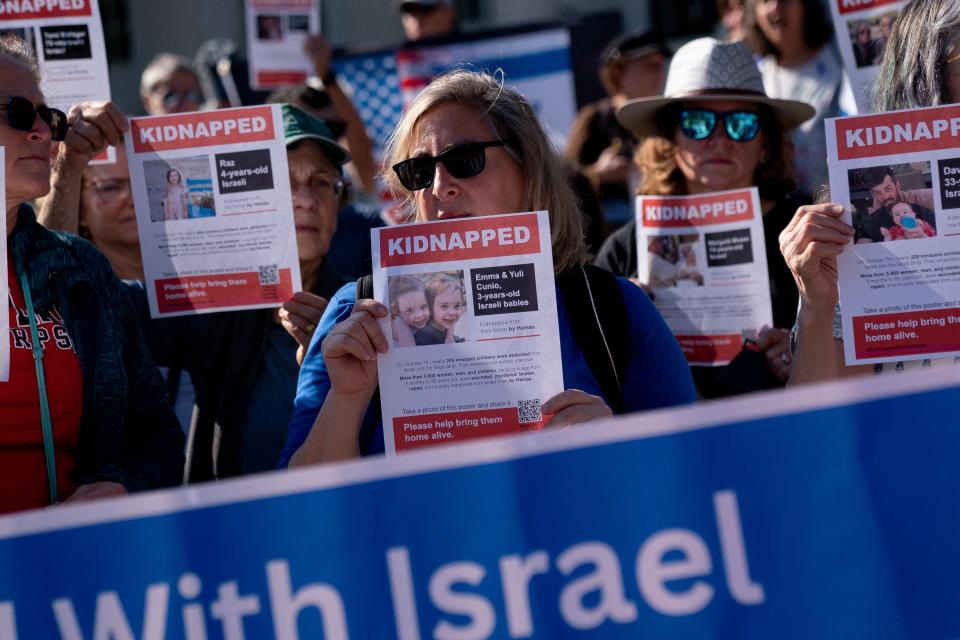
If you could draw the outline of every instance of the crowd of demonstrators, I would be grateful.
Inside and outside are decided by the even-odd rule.
[[[610,97],[580,111],[566,152],[582,175],[556,152],[528,101],[491,75],[457,69],[434,79],[406,109],[390,141],[383,178],[415,222],[545,209],[550,213],[564,390],[542,408],[553,427],[708,398],[892,367],[845,367],[839,325],[836,256],[851,241],[881,241],[896,233],[895,219],[913,216],[922,230],[931,193],[905,189],[892,169],[863,173],[863,186],[872,199],[857,230],[841,221],[842,205],[808,205],[802,194],[825,182],[823,119],[842,112],[850,91],[829,42],[833,31],[815,0],[728,0],[722,3],[730,43],[704,37],[678,49],[662,87],[669,51],[654,34],[626,34],[613,41],[603,55],[601,73]],[[43,106],[34,59],[22,43],[0,43],[0,81],[8,98],[0,139],[7,152],[7,224],[12,347],[11,381],[0,386],[0,422],[7,426],[0,449],[7,489],[0,491],[0,512],[46,505],[57,499],[80,500],[273,469],[383,452],[376,355],[389,347],[377,321],[392,313],[352,281],[371,272],[369,230],[384,223],[375,211],[350,203],[351,181],[367,192],[376,191],[374,164],[363,122],[331,69],[329,45],[312,35],[304,49],[323,85],[290,87],[271,96],[283,113],[303,291],[277,309],[149,319],[128,169],[122,143],[128,120],[111,102],[77,104],[66,115]],[[696,194],[757,186],[761,201],[774,325],[761,331],[756,351],[744,351],[730,366],[692,370],[639,282],[633,213],[606,219],[629,223],[608,238],[592,265],[583,229],[615,200],[629,213],[634,193],[658,195]],[[950,0],[912,0],[889,30],[874,95],[876,111],[935,105],[960,100],[960,6]],[[461,284],[436,279],[400,293],[414,301],[394,330],[414,344],[458,341],[449,318],[464,295]],[[140,90],[145,111],[153,116],[209,108],[189,59],[161,53],[143,71]],[[457,13],[451,0],[395,1],[409,42],[457,34]],[[189,371],[197,385],[187,451],[156,362]],[[107,144],[117,146],[117,164],[90,164]],[[37,223],[27,202],[48,192]],[[603,228],[589,225],[591,247],[598,248]],[[738,24],[755,51],[739,41]]]
[[[800,290],[800,306],[795,330],[794,367],[791,378],[792,384],[824,381],[873,372],[881,374],[913,367],[922,368],[940,364],[958,364],[955,358],[854,366],[845,366],[839,303],[837,257],[856,234],[856,230],[841,220],[844,204],[824,202],[800,208],[780,237],[781,250]],[[874,90],[874,112],[942,105],[960,101],[960,4],[952,0],[913,0],[903,10],[892,28]],[[892,190],[906,201],[899,185],[886,185],[885,194],[875,194],[880,204],[892,205],[888,198]],[[822,193],[822,200],[829,200],[829,193]]]
[[[725,43],[708,37],[687,43],[676,52],[671,65],[664,97],[640,99],[627,102],[618,113],[621,120],[643,141],[637,155],[642,180],[638,192],[644,195],[690,195],[757,186],[761,202],[774,326],[760,332],[757,352],[746,350],[727,367],[692,367],[700,395],[710,398],[784,385],[790,374],[789,329],[794,324],[798,299],[796,286],[778,248],[778,237],[802,201],[791,195],[795,185],[792,179],[789,132],[813,116],[813,108],[801,102],[769,98],[748,48],[741,42]],[[595,263],[621,276],[636,278],[638,271],[636,224],[632,222],[608,237]]]
[[[834,31],[829,14],[818,0],[746,0],[744,22],[746,40],[762,58],[759,64],[766,92],[772,98],[797,100],[813,105],[816,115],[796,129],[792,137],[795,148],[794,166],[799,190],[808,194],[815,193],[820,186],[827,183],[825,119],[856,113],[853,91],[838,55],[832,46]]]
[[[387,153],[387,164],[393,167],[390,186],[405,199],[417,222],[531,210],[549,211],[555,267],[562,365],[566,390],[544,402],[543,410],[554,427],[611,416],[612,411],[627,412],[694,401],[694,390],[683,355],[650,300],[630,282],[588,267],[580,217],[559,156],[555,153],[531,106],[515,90],[505,87],[489,75],[456,70],[434,80],[410,104],[396,128]],[[312,341],[301,371],[295,410],[282,463],[297,466],[383,451],[383,434],[378,402],[372,401],[378,385],[376,355],[386,351],[389,345],[376,320],[386,317],[390,310],[374,300],[356,298],[356,285],[347,285],[335,295]],[[626,320],[621,336],[608,335],[609,342],[623,345],[598,359],[583,351],[588,332],[604,327],[575,325],[573,317],[580,314],[565,303],[564,288],[593,279],[591,305],[597,309],[620,309]],[[597,379],[607,374],[589,366],[599,361],[608,370],[621,355],[625,361],[618,399],[605,394]]]
[[[338,144],[324,122],[289,104],[282,108],[303,291],[277,311],[267,309],[149,320],[145,290],[136,285],[131,292],[150,350],[159,364],[183,369],[191,375],[196,392],[189,433],[186,479],[193,482],[274,469],[286,440],[286,424],[291,414],[298,373],[298,348],[305,348],[330,296],[344,283],[342,277],[324,260],[338,223],[338,213],[349,197],[340,167],[349,160],[349,153]],[[87,204],[99,196],[92,178],[71,201],[61,196],[56,215],[45,222],[49,225],[70,229],[89,227]],[[87,106],[85,126],[92,129],[81,142],[115,140],[126,127],[126,121],[110,104]],[[119,217],[129,213],[129,173],[125,164],[86,167],[86,174],[108,171],[126,187],[123,202],[107,211],[116,227]],[[142,264],[138,273],[129,273],[130,278],[142,279]],[[54,183],[62,195],[69,191]],[[67,144],[63,155],[74,153]]]
[[[80,137],[77,129],[67,130],[67,115],[44,106],[34,55],[21,43],[0,41],[0,86],[5,97],[5,116],[0,125],[0,143],[5,149],[7,266],[10,295],[11,353],[9,381],[0,386],[0,421],[2,425],[0,513],[57,503],[93,499],[179,484],[183,466],[183,435],[167,399],[165,384],[143,341],[131,301],[103,255],[78,236],[51,232],[38,224],[28,202],[50,191],[50,141]]]
[[[566,156],[576,163],[591,181],[600,198],[606,222],[613,226],[620,226],[633,218],[633,198],[631,185],[633,172],[633,157],[637,142],[632,133],[617,120],[616,113],[628,100],[659,95],[663,87],[669,50],[661,39],[654,33],[630,33],[616,38],[608,44],[601,56],[599,74],[603,85],[609,97],[583,107],[576,116],[567,141]]]

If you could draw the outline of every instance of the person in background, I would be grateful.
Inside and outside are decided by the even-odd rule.
[[[850,366],[845,365],[842,325],[839,303],[837,257],[853,239],[856,230],[842,220],[843,204],[825,202],[831,196],[824,192],[820,203],[800,208],[779,238],[780,248],[800,291],[800,305],[794,332],[794,365],[789,384],[806,384],[871,373],[886,374],[916,368],[928,368],[939,370],[942,365],[960,365],[960,357]],[[954,0],[912,0],[902,11],[893,25],[879,72],[873,87],[873,111],[880,112],[934,106],[960,102],[960,4]]]
[[[777,238],[802,200],[792,196],[794,184],[791,174],[789,132],[814,115],[813,107],[796,101],[771,99],[767,94],[749,49],[742,42],[724,43],[709,37],[692,41],[677,50],[671,65],[664,97],[630,101],[619,110],[619,119],[643,140],[637,157],[643,179],[638,193],[649,195],[692,195],[757,186],[761,204],[774,328],[760,330],[755,351],[746,349],[726,367],[694,367],[694,378],[703,397],[713,398],[784,385],[790,373],[789,330],[796,316],[798,293],[788,268],[778,254]],[[622,276],[637,276],[636,226],[634,221],[611,236],[597,257],[596,264]],[[662,267],[660,280],[681,280],[678,249],[671,244],[669,260],[659,259],[654,263]]]
[[[452,0],[400,0],[393,3],[400,14],[402,26],[406,39],[410,42],[414,42],[427,39],[446,37],[455,34],[458,29],[458,15]]]
[[[206,104],[199,79],[189,59],[173,53],[162,53],[155,56],[143,71],[141,75],[140,87],[141,99],[145,112],[149,115],[159,115],[197,111]]]
[[[810,195],[828,181],[826,161],[825,118],[857,113],[850,82],[844,72],[838,55],[831,46],[834,33],[829,11],[817,0],[747,0],[745,7],[745,41],[763,58],[759,64],[766,92],[772,98],[797,100],[812,105],[816,110],[816,115],[792,132],[795,149],[794,167],[799,191]]]
[[[50,232],[38,224],[28,203],[50,191],[51,142],[82,137],[76,129],[69,129],[66,114],[46,107],[39,85],[39,72],[32,52],[21,40],[0,39],[0,86],[5,102],[0,124],[0,143],[5,151],[9,335],[0,337],[11,342],[10,380],[0,383],[0,512],[4,513],[53,504],[119,496],[132,492],[176,485],[181,482],[183,466],[183,433],[167,401],[165,384],[143,341],[129,297],[102,254],[77,236]]]
[[[863,67],[873,65],[875,56],[875,41],[872,37],[870,25],[866,22],[859,22],[855,28],[854,39],[852,44],[855,63],[857,67]]]
[[[718,39],[734,42],[743,40],[745,36],[743,27],[744,11],[744,0],[717,0],[717,12],[720,18],[720,24],[718,28]]]
[[[461,217],[541,210],[549,211],[556,278],[561,363],[566,390],[545,401],[542,409],[554,427],[609,417],[614,404],[621,413],[692,402],[695,394],[683,356],[653,305],[637,287],[588,266],[581,221],[562,163],[533,109],[519,93],[486,74],[453,70],[434,79],[409,106],[398,125],[387,151],[390,185],[419,222]],[[370,403],[378,383],[376,355],[390,348],[376,320],[390,315],[387,307],[371,299],[357,299],[357,287],[350,283],[335,294],[311,343],[301,371],[294,414],[281,466],[298,466],[383,452],[383,432],[378,403]],[[583,348],[589,336],[574,329],[576,317],[588,317],[564,304],[564,292],[571,281],[585,283],[583,295],[576,302],[604,312],[620,306],[625,324],[621,335],[600,325],[596,310],[583,325],[593,336],[597,328],[614,347]],[[625,366],[615,379],[621,401],[606,393],[601,381],[621,355]]]
[[[627,100],[659,95],[663,88],[669,51],[661,39],[653,33],[630,33],[619,36],[609,43],[601,57],[600,78],[610,97],[585,106],[579,111],[570,131],[566,152],[567,158],[576,163],[591,181],[599,196],[607,225],[615,227],[628,222],[634,215],[630,184],[636,140],[631,132],[622,126],[616,119],[616,112]]]

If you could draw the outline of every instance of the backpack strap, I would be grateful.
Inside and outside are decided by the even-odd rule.
[[[371,273],[359,278],[356,283],[356,300],[367,299],[374,299],[373,277]],[[366,455],[369,451],[372,440],[375,433],[375,426],[362,425],[359,435],[359,449],[362,455]],[[380,391],[378,386],[371,400],[371,404],[375,409],[376,415],[380,418],[381,406]]]
[[[614,411],[620,413],[623,409],[623,385],[629,360],[629,326],[626,306],[615,276],[606,270],[589,264],[558,275],[557,281],[577,344],[583,354],[589,367]]]

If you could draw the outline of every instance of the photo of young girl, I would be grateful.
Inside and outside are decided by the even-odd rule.
[[[390,311],[391,332],[394,346],[402,347],[447,344],[465,342],[469,320],[463,271],[453,270],[429,273],[388,276],[388,307]]]
[[[400,347],[416,346],[415,337],[416,333],[424,328],[430,319],[430,312],[426,296],[426,291],[423,281],[417,275],[403,275],[389,278],[388,291],[390,306],[393,341],[395,346]]]
[[[415,334],[415,341],[418,346],[459,342],[465,342],[464,338],[454,335],[456,325],[466,310],[465,291],[462,278],[444,273],[430,276],[425,282],[426,298],[430,312],[430,319],[426,326]]]
[[[187,204],[188,198],[188,190],[181,173],[178,169],[171,167],[166,173],[166,187],[163,201],[164,215],[164,220],[183,220],[188,218]]]

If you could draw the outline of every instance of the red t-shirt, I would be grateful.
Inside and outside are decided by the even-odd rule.
[[[11,358],[9,382],[0,383],[0,514],[49,505],[49,493],[37,380],[32,350],[31,330],[19,281],[8,260],[9,310],[10,327],[9,334]],[[82,412],[82,377],[78,357],[58,311],[54,309],[37,316],[38,334],[44,349],[44,375],[53,428],[59,497],[62,501],[77,488],[72,474],[75,468]]]

